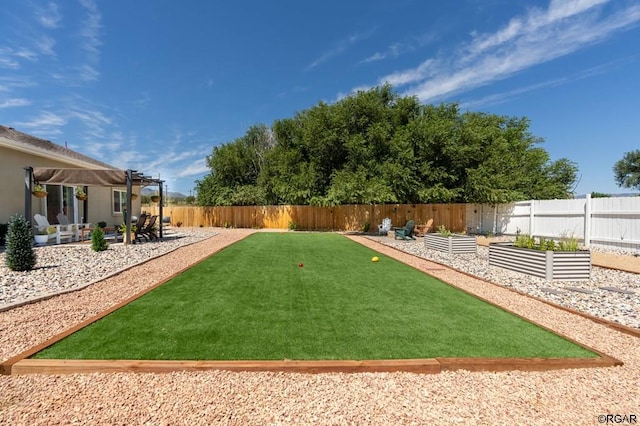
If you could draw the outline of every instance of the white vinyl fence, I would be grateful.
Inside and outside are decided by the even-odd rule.
[[[471,204],[467,205],[467,227],[469,232],[514,235],[519,233],[548,238],[575,237],[580,239],[586,247],[593,246],[631,251],[640,251],[640,197],[625,197],[591,198],[588,194],[585,199],[554,200],[533,200],[493,206],[487,205]]]

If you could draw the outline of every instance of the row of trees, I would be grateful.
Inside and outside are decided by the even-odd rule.
[[[460,112],[457,104],[423,105],[414,97],[401,97],[386,85],[347,97],[331,105],[322,102],[289,118],[278,120],[272,126],[256,125],[249,128],[245,135],[232,142],[215,147],[206,161],[211,172],[197,183],[198,205],[273,205],[277,204],[312,205],[366,204],[371,203],[437,203],[460,202],[501,203],[524,199],[568,198],[576,180],[577,166],[566,158],[552,161],[546,151],[539,146],[543,141],[530,133],[528,119],[473,112]]]

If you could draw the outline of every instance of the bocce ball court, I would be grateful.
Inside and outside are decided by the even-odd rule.
[[[145,292],[5,363],[4,371],[11,374],[110,371],[165,371],[211,369],[314,372],[405,371],[428,373],[450,369],[489,370],[532,370],[619,365],[619,361],[556,334],[512,313],[466,293],[420,271],[350,240],[342,235],[330,233],[265,233],[251,235]]]

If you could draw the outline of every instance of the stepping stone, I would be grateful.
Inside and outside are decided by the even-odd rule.
[[[561,295],[565,293],[562,291],[551,288],[541,288],[540,290],[546,293],[557,295]]]
[[[615,287],[599,287],[600,289],[625,294],[635,294],[635,292],[630,290],[623,289]]]
[[[593,294],[594,292],[594,291],[586,289],[574,287],[565,287],[566,290],[575,291],[573,292],[578,292],[586,294]]]

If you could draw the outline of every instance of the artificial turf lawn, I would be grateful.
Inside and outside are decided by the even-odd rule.
[[[89,359],[234,360],[319,359],[391,359],[447,357],[597,357],[594,353],[487,303],[481,301],[421,272],[336,234],[257,233],[229,247],[126,306],[35,355],[36,358]],[[377,264],[371,261],[373,255],[381,258]]]

